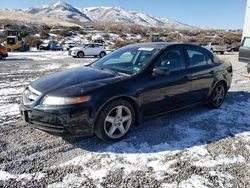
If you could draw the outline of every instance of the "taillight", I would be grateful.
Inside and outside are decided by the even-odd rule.
[[[233,70],[232,66],[231,66],[227,68],[227,71],[230,73],[234,72],[233,71]]]

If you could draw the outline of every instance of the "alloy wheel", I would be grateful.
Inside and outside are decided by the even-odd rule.
[[[218,85],[215,90],[214,92],[213,101],[214,106],[220,106],[222,104],[225,97],[225,92],[226,94],[225,89],[226,88],[222,85]]]
[[[79,52],[78,55],[79,58],[83,58],[84,57],[84,53],[83,52]]]
[[[100,56],[102,59],[105,55],[105,53],[103,52],[102,53],[101,51]]]
[[[125,106],[120,105],[112,109],[108,114],[105,119],[104,124],[104,128],[106,135],[112,139],[117,139],[122,137],[127,133],[130,128],[132,121],[132,114],[130,110],[130,109]]]

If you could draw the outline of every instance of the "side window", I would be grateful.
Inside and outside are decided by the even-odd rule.
[[[220,44],[218,43],[211,43],[211,45],[215,45],[216,46]]]
[[[243,43],[243,47],[245,47],[250,48],[250,38],[245,38]]]
[[[208,53],[206,53],[206,56],[207,64],[213,64],[213,60],[212,59]]]
[[[207,60],[206,55],[199,51],[191,50],[187,50],[188,55],[190,64],[189,68],[190,67],[196,67],[200,66],[207,65]]]
[[[155,67],[164,67],[169,69],[170,71],[171,72],[180,70],[185,69],[185,59],[183,53],[184,52],[180,49],[172,49],[167,51],[161,56],[159,61],[156,65]]]

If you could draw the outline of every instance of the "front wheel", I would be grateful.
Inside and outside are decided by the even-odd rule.
[[[105,141],[118,141],[125,137],[131,128],[134,124],[135,120],[135,113],[133,108],[131,104],[128,102],[124,100],[117,100],[110,103],[105,107],[102,109],[97,119],[95,127],[95,132],[96,136]]]
[[[211,108],[219,108],[223,103],[226,96],[227,91],[225,85],[222,83],[218,83],[214,88],[209,100],[209,103],[208,103]]]
[[[99,55],[100,58],[102,58],[107,55],[106,54],[105,52],[101,52]]]
[[[77,56],[79,57],[77,58],[83,58],[84,57],[84,53],[82,52],[78,52]]]

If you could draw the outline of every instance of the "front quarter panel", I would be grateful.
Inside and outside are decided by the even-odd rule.
[[[140,83],[140,79],[131,77],[118,82],[111,84],[105,86],[94,90],[89,93],[93,96],[91,103],[91,106],[93,106],[93,118],[96,119],[99,113],[104,106],[110,102],[117,99],[125,99],[133,103],[131,104],[139,110],[142,103],[143,98],[142,93],[142,88],[139,87],[143,85],[141,84]]]

